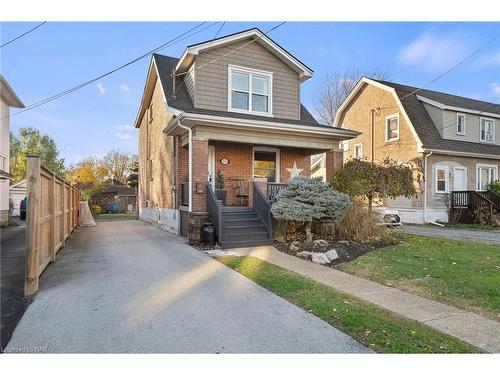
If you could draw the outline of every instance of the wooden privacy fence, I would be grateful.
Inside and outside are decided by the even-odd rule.
[[[65,242],[78,224],[80,192],[72,186],[41,165],[40,160],[37,156],[28,156],[26,161],[27,167],[27,225],[25,279],[25,295],[31,296],[38,291],[39,277],[48,264],[55,261],[57,252],[65,246]]]

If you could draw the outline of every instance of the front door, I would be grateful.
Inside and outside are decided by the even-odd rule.
[[[460,167],[455,167],[454,169],[453,184],[453,190],[456,191],[463,191],[467,190],[467,172],[466,168]]]
[[[209,146],[208,149],[208,180],[213,190],[215,191],[215,146]]]

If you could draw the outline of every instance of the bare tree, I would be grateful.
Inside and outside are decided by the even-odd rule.
[[[379,69],[374,69],[369,73],[363,73],[356,69],[351,69],[343,72],[333,73],[327,73],[318,90],[314,98],[314,108],[318,121],[326,125],[332,125],[338,108],[349,94],[361,77],[365,76],[380,80],[388,80],[389,74]]]
[[[111,180],[113,178],[123,183],[127,183],[127,177],[133,168],[138,156],[130,154],[121,152],[117,150],[113,150],[108,152],[103,156],[100,161],[102,166],[105,167],[108,172],[108,176]]]

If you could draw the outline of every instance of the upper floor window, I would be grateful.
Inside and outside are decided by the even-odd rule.
[[[480,141],[489,142],[494,142],[494,120],[490,119],[482,118],[480,120]]]
[[[386,117],[386,142],[394,141],[399,140],[399,114],[395,114]]]
[[[456,130],[456,134],[459,135],[465,135],[465,115],[463,114],[457,114]]]
[[[229,82],[228,111],[242,112],[263,115],[272,115],[272,75],[271,73],[230,66],[228,84]]]

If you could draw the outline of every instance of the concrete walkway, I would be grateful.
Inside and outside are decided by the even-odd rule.
[[[271,246],[253,247],[255,248],[231,249],[230,251],[243,255],[253,256],[305,276],[342,292],[352,295],[410,319],[420,322],[452,336],[456,337],[488,352],[500,353],[500,323],[477,314],[460,309],[371,281],[337,270],[310,262],[281,252]]]
[[[11,352],[32,350],[69,353],[363,353],[371,351],[354,339],[314,316],[270,292],[203,253],[186,245],[183,238],[171,235],[153,226],[137,221],[98,222],[97,226],[77,229],[67,244],[58,254],[57,261],[49,266],[42,275],[40,283],[41,288],[16,329],[6,351]]]
[[[491,230],[486,231],[444,228],[433,225],[404,225],[399,228],[405,233],[420,235],[425,236],[446,238],[458,240],[462,239],[477,242],[488,244],[496,244],[500,245],[500,230]]]

